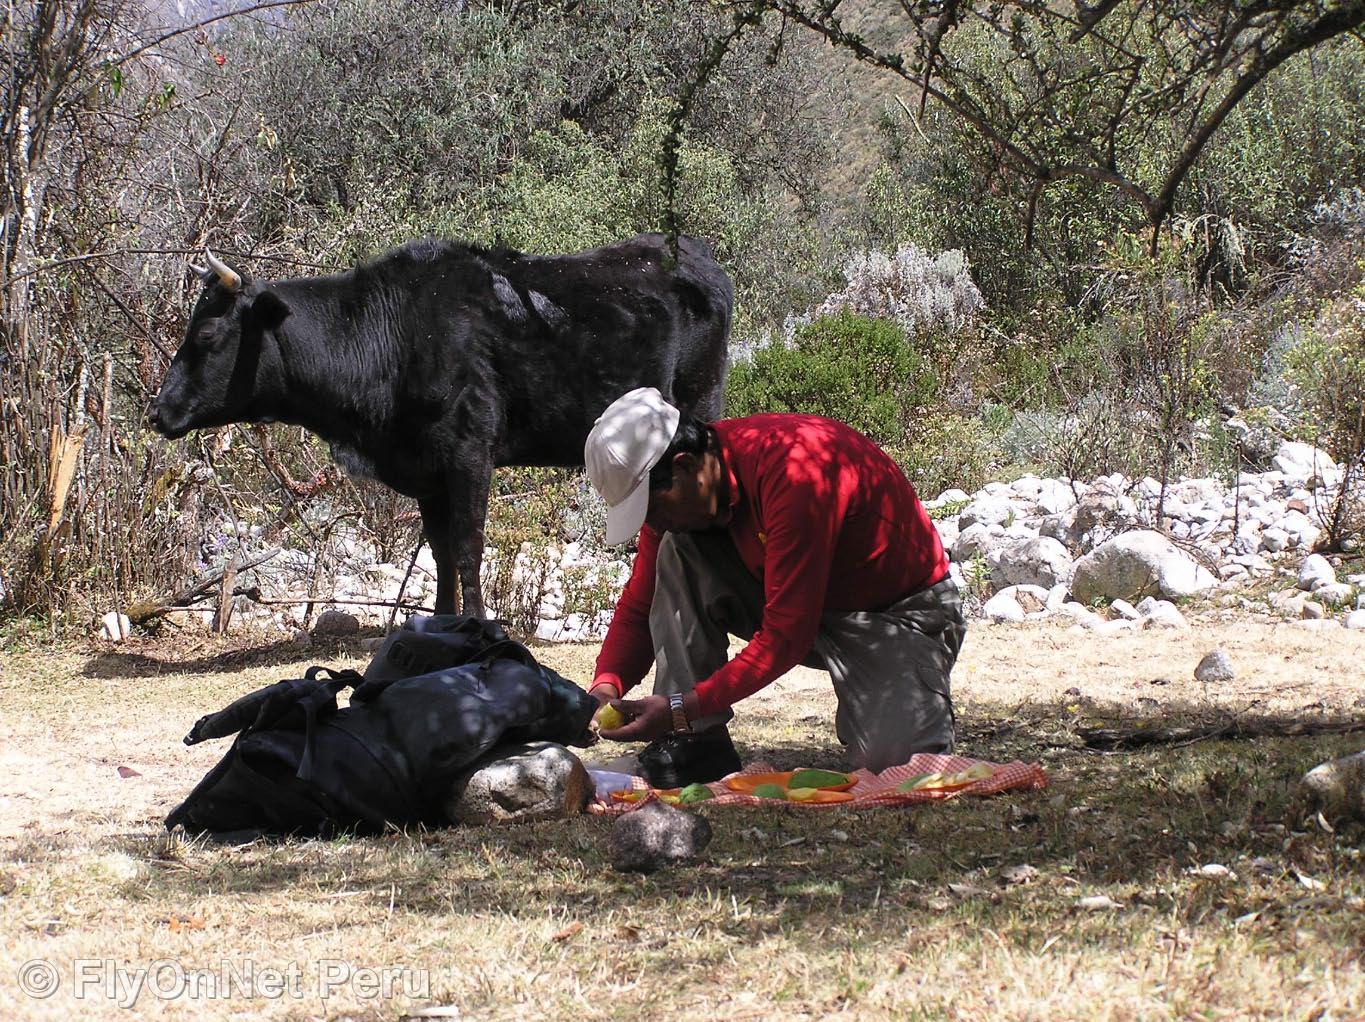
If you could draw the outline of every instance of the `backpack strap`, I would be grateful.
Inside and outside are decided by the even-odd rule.
[[[319,666],[312,666],[305,671],[305,679],[314,685],[313,689],[297,700],[297,707],[304,715],[305,732],[303,753],[296,776],[301,780],[308,781],[313,779],[315,730],[318,719],[332,716],[337,712],[336,697],[342,689],[355,686],[362,680],[358,673],[350,669],[338,671]],[[328,680],[319,682],[318,678],[325,674],[329,676]]]

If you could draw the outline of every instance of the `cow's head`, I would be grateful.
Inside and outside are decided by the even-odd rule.
[[[290,310],[268,284],[249,281],[206,250],[208,268],[193,267],[205,285],[192,313],[185,338],[167,372],[149,413],[151,425],[166,437],[177,438],[196,428],[212,427],[260,417],[260,410],[254,406],[261,396],[258,377],[267,334],[281,323]]]

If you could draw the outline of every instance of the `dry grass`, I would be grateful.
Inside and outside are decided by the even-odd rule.
[[[463,1018],[990,1019],[1344,1019],[1365,1014],[1365,886],[1357,832],[1329,833],[1287,812],[1291,783],[1315,762],[1359,749],[1359,737],[1216,742],[1103,756],[1076,748],[1071,722],[1112,705],[1179,720],[1208,710],[1350,712],[1361,695],[1365,637],[1232,622],[1098,640],[1048,627],[977,628],[956,674],[965,751],[986,758],[1040,758],[1054,777],[1047,792],[900,811],[711,810],[716,837],[703,863],[642,878],[615,875],[603,855],[604,820],[226,848],[165,840],[159,820],[219,756],[222,747],[185,749],[177,741],[197,716],[260,684],[299,673],[307,664],[361,665],[346,648],[245,650],[216,644],[8,648],[0,661],[0,1018],[393,1019],[422,1005],[457,1005]],[[749,702],[735,733],[745,755],[788,765],[837,763],[824,676],[800,671]],[[130,1012],[98,982],[77,1002],[70,993],[77,961],[134,971],[164,961],[159,979],[172,994],[184,970],[256,972],[258,990],[226,998],[143,992]],[[1190,679],[1193,663],[1216,643],[1228,650],[1240,680],[1208,694]],[[23,995],[15,976],[33,958],[54,963],[63,989],[46,1001]],[[539,651],[564,674],[584,679],[596,650],[559,646]],[[266,997],[267,969],[281,970],[285,994]],[[1233,870],[1222,879],[1187,872],[1212,862]],[[1085,910],[1079,900],[1098,894],[1119,907]],[[409,970],[385,978],[345,969]]]

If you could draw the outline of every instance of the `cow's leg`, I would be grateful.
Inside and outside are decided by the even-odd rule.
[[[451,479],[450,500],[450,526],[454,560],[459,575],[462,613],[479,617],[485,616],[480,583],[480,571],[484,547],[484,533],[493,466],[491,453],[475,460]]]
[[[452,541],[450,504],[448,496],[443,495],[418,500],[425,537],[432,550],[437,572],[437,588],[434,611],[438,614],[453,614],[455,610],[455,589],[459,575]]]

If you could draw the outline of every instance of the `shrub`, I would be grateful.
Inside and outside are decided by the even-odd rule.
[[[727,389],[727,414],[734,416],[771,412],[816,414],[843,421],[884,446],[905,442],[909,420],[917,408],[932,401],[937,390],[937,382],[907,341],[905,332],[898,324],[845,311],[819,318],[795,328],[790,342],[776,337],[732,366]]]
[[[1365,527],[1365,278],[1341,298],[1327,300],[1308,330],[1285,357],[1287,374],[1296,386],[1299,399],[1300,429],[1342,464],[1344,475],[1324,517],[1329,547],[1339,550],[1347,534],[1359,535]],[[1365,259],[1357,265],[1361,276],[1365,277]]]
[[[868,317],[890,320],[899,324],[909,337],[957,333],[972,323],[985,303],[970,275],[967,259],[961,251],[950,250],[933,257],[911,242],[899,247],[892,257],[878,251],[856,253],[845,266],[846,287],[830,296],[814,311],[817,316],[827,316],[846,311]]]
[[[905,444],[892,447],[889,452],[926,500],[953,486],[972,493],[986,483],[998,464],[996,439],[979,418],[948,412],[935,412],[916,418]]]

